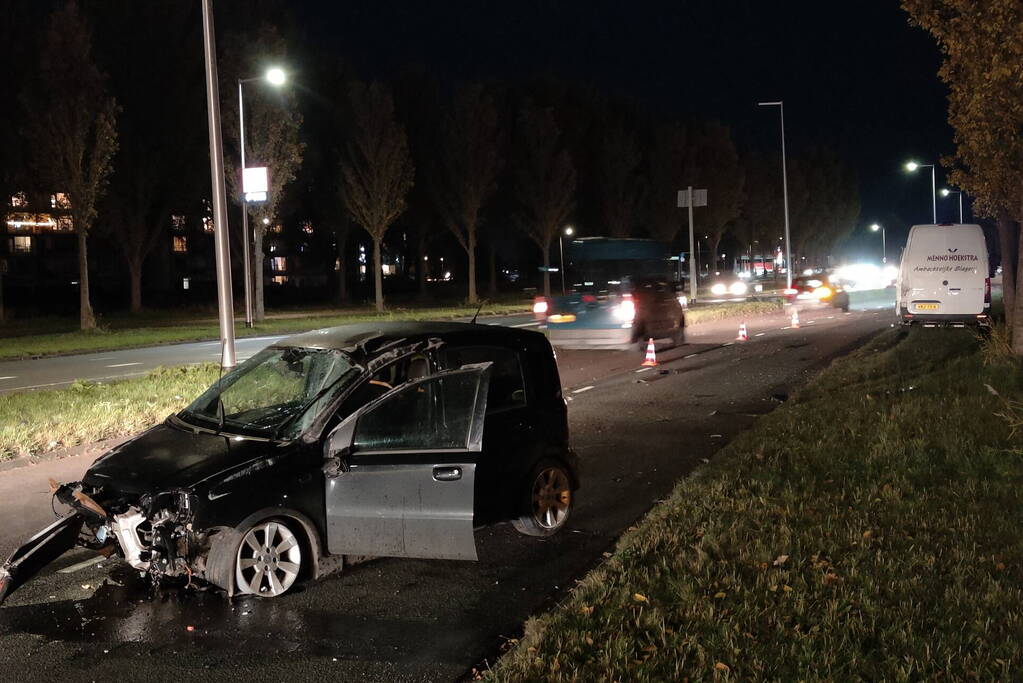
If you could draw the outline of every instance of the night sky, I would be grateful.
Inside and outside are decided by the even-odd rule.
[[[583,2],[523,0],[503,3],[446,0],[432,3],[379,0],[372,2],[319,2],[304,0],[298,3],[298,23],[312,40],[350,60],[364,77],[385,77],[407,64],[422,64],[451,81],[494,78],[515,80],[549,73],[638,99],[658,116],[691,115],[720,118],[733,126],[738,140],[778,135],[777,109],[757,109],[756,101],[785,99],[789,150],[814,141],[833,146],[858,171],[861,181],[862,213],[857,236],[848,244],[851,253],[876,248],[877,236],[864,234],[864,226],[876,221],[885,223],[890,239],[899,240],[911,223],[930,221],[930,178],[927,169],[907,175],[901,164],[912,157],[924,164],[952,151],[952,133],[946,122],[946,91],[936,74],[941,58],[930,36],[910,25],[896,0],[872,0],[850,3],[786,1],[642,2]],[[938,221],[955,219],[955,202],[938,198]]]

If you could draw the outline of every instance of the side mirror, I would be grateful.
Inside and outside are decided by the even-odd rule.
[[[350,470],[348,460],[352,452],[356,422],[356,415],[352,415],[337,426],[328,436],[324,445],[324,459],[323,472],[329,477],[335,477]]]

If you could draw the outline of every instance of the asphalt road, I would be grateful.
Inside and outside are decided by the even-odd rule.
[[[208,341],[137,348],[115,351],[0,362],[0,393],[38,389],[58,388],[70,384],[78,379],[97,381],[120,379],[141,375],[159,366],[180,365],[220,361],[220,341]],[[281,335],[236,339],[236,356],[239,361],[245,360],[266,346],[289,335]],[[509,316],[487,316],[479,321],[491,324],[530,327],[538,325],[529,314]]]
[[[892,321],[889,307],[843,312],[828,308],[802,311],[800,329],[792,329],[786,314],[747,319],[750,341],[735,341],[735,320],[693,328],[685,346],[660,353],[658,369],[643,370],[638,352],[559,351],[559,359],[575,447],[582,462],[582,487],[568,530],[550,539],[525,538],[505,525],[477,531],[479,563],[382,558],[357,565],[279,600],[227,599],[214,592],[148,588],[116,561],[90,565],[69,573],[51,571],[19,590],[0,611],[0,666],[9,680],[303,680],[328,676],[344,680],[454,680],[493,660],[504,642],[519,635],[525,619],[554,603],[614,545],[614,540],[685,476],[835,357],[853,349]],[[0,519],[19,522],[0,528],[0,547],[5,553],[18,542],[11,528],[51,520],[45,479],[75,479],[89,463],[81,457],[5,472],[0,480]],[[83,552],[68,554],[58,563],[66,568],[89,558]]]

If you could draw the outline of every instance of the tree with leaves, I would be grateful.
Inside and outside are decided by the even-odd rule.
[[[266,200],[258,203],[242,202],[240,154],[237,145],[240,138],[237,93],[237,80],[261,76],[267,69],[266,54],[286,63],[287,51],[285,42],[275,27],[264,24],[254,33],[236,33],[227,35],[222,71],[222,102],[227,140],[237,147],[228,162],[235,172],[228,174],[228,184],[232,196],[250,215],[249,225],[252,231],[253,271],[253,319],[261,322],[265,317],[263,269],[265,259],[263,243],[267,230],[278,221],[277,210],[285,189],[295,178],[302,161],[305,146],[299,136],[302,120],[294,90],[288,87],[274,88],[263,82],[254,82],[244,91],[246,160],[247,167],[267,167],[269,176],[269,189]]]
[[[539,108],[527,101],[520,112],[516,134],[513,176],[513,191],[520,209],[516,217],[518,226],[535,243],[542,253],[544,295],[550,298],[550,249],[552,243],[568,220],[572,212],[577,176],[573,162],[551,108]]]
[[[67,193],[71,206],[71,214],[77,236],[78,252],[81,330],[95,329],[96,323],[90,299],[87,239],[97,215],[97,205],[105,191],[117,146],[116,114],[118,110],[116,100],[107,93],[107,79],[93,60],[91,30],[74,2],[70,2],[54,12],[47,27],[40,56],[39,76],[34,87],[25,96],[26,132],[33,149],[32,157],[39,180],[58,192]]]
[[[1023,219],[1023,96],[1023,5],[1017,0],[901,0],[912,22],[932,34],[944,55],[938,76],[949,86],[949,121],[955,133],[956,154],[945,163],[952,168],[951,181],[974,198],[974,212],[997,219],[1003,265],[1003,294],[1014,353],[1023,356],[1023,299],[1018,290],[1023,277],[1023,246],[1019,226]]]
[[[682,124],[677,122],[659,126],[655,129],[648,154],[650,198],[650,232],[653,237],[669,245],[674,242],[680,230],[687,227],[685,211],[678,207],[678,191],[688,186],[693,181],[687,177],[686,152],[687,130]]]
[[[478,240],[478,225],[483,204],[496,188],[496,180],[501,164],[498,140],[498,120],[494,102],[481,86],[477,84],[464,87],[457,92],[443,121],[440,134],[441,148],[439,171],[433,184],[434,196],[438,212],[468,257],[468,302],[474,305],[477,301],[476,255]]]
[[[707,242],[711,257],[709,261],[713,270],[718,259],[721,239],[729,227],[741,214],[744,196],[745,177],[729,128],[716,120],[691,125],[685,152],[685,164],[689,180],[688,184],[708,190],[708,204],[697,211],[699,218],[699,232],[707,236]]]
[[[373,263],[376,309],[382,312],[384,308],[381,245],[388,229],[406,208],[406,198],[414,183],[415,169],[409,154],[406,134],[395,118],[393,97],[389,87],[380,83],[364,84],[354,81],[349,88],[349,97],[352,110],[352,127],[342,167],[344,193],[343,200],[352,218],[368,232],[373,242]]]

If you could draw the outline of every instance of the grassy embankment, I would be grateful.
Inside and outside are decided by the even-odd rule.
[[[39,391],[0,395],[0,461],[135,433],[156,423],[187,405],[218,377],[218,368],[214,363],[199,366],[156,369],[143,377],[104,384],[88,382],[76,382],[66,389]]]
[[[1017,428],[1023,428],[1023,368],[1004,351],[1004,338],[997,332],[986,348],[966,331],[916,329],[907,335],[893,329],[834,366],[686,480],[623,537],[603,564],[585,577],[559,607],[526,623],[526,635],[490,674],[495,680],[675,680],[711,678],[798,680],[1016,679],[1023,677],[1023,447]]]
[[[220,337],[217,319],[204,315],[187,315],[168,313],[163,315],[148,314],[132,317],[112,318],[106,326],[91,332],[74,331],[33,333],[33,326],[13,325],[7,328],[8,336],[0,338],[0,360],[63,354],[105,351],[187,341],[214,340]],[[422,308],[396,308],[380,314],[367,308],[330,312],[323,311],[276,314],[248,329],[236,320],[236,336],[241,337],[292,333],[344,324],[375,321],[440,320],[471,316],[477,307],[460,306]],[[531,309],[531,303],[514,303],[487,304],[481,315],[524,313]],[[59,323],[53,319],[44,319],[35,327],[44,330],[59,329]]]
[[[720,320],[733,317],[758,315],[776,312],[783,309],[783,303],[779,298],[774,300],[727,303],[691,308],[686,313],[686,325],[693,325]]]

